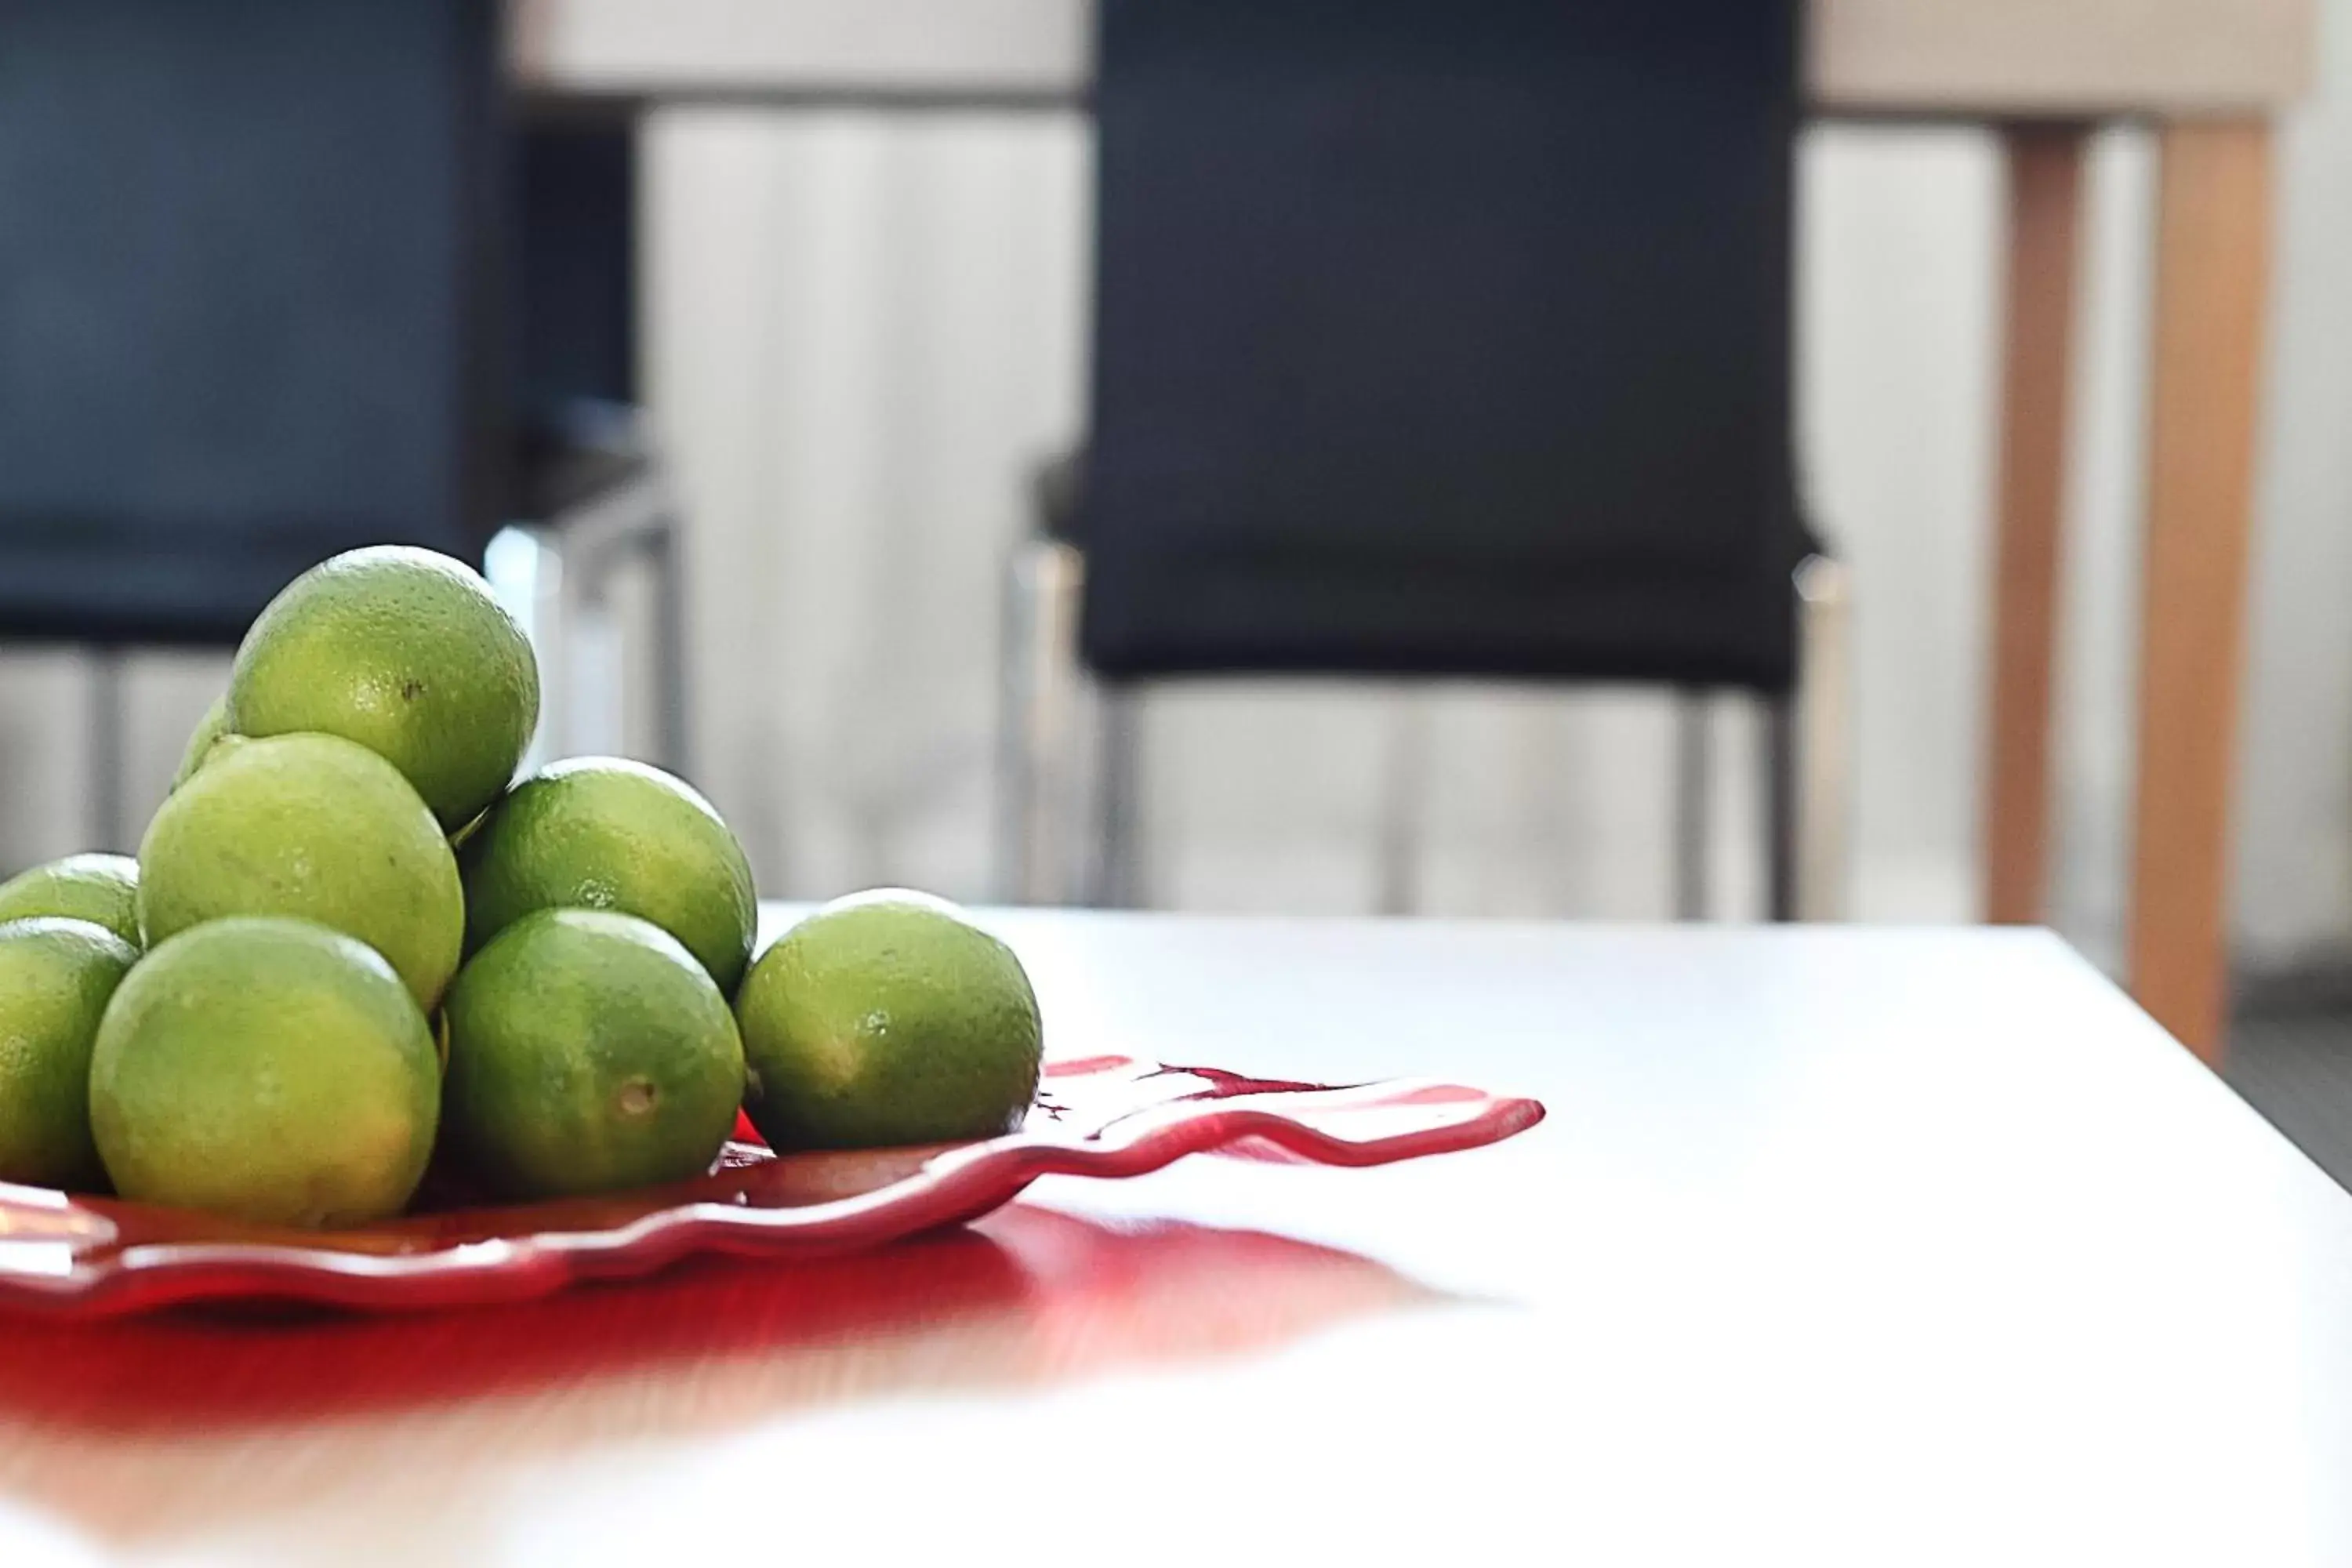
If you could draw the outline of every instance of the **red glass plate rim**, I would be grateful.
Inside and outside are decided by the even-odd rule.
[[[1421,1079],[1340,1088],[1305,1085],[1225,1100],[1176,1100],[1141,1109],[1075,1138],[1048,1126],[940,1152],[910,1175],[868,1193],[797,1207],[762,1208],[698,1200],[650,1211],[605,1230],[526,1233],[404,1255],[380,1256],[257,1241],[136,1243],[60,1275],[0,1274],[0,1307],[102,1317],[200,1300],[281,1300],[372,1310],[398,1310],[505,1301],[549,1294],[574,1283],[647,1274],[699,1251],[770,1258],[811,1257],[860,1249],[987,1214],[1047,1174],[1119,1179],[1147,1174],[1182,1158],[1255,1141],[1307,1162],[1336,1166],[1370,1166],[1479,1147],[1522,1132],[1545,1116],[1539,1102]],[[1316,1107],[1475,1106],[1467,1113],[1360,1140],[1333,1136],[1282,1109],[1312,1101]],[[59,1220],[97,1212],[34,1188]],[[0,1239],[6,1237],[6,1200],[0,1196]],[[136,1214],[137,1205],[111,1205],[117,1214]]]

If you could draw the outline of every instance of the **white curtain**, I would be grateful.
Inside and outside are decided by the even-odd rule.
[[[878,118],[684,111],[656,116],[646,137],[649,400],[677,467],[688,510],[699,757],[708,789],[744,836],[765,889],[797,896],[895,879],[976,894],[987,879],[998,573],[1022,521],[1025,469],[1073,440],[1078,416],[1087,144],[1067,119]]]

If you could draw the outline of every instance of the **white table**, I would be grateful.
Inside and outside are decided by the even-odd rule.
[[[729,1267],[517,1309],[386,1322],[186,1323],[135,1331],[146,1365],[218,1367],[210,1402],[149,1417],[111,1341],[0,1323],[0,1563],[990,1562],[1034,1547],[1048,1561],[1240,1560],[1626,1563],[2345,1563],[2352,1542],[2352,1201],[2054,938],[2029,931],[1639,930],[1435,923],[1276,922],[1041,913],[1000,917],[1039,984],[1053,1047],[1328,1077],[1428,1071],[1542,1097],[1550,1119],[1501,1147],[1379,1171],[1340,1172],[1201,1160],[1127,1184],[1052,1181],[984,1230],[813,1271]],[[115,1396],[27,1411],[16,1396],[27,1358],[72,1357]],[[289,1409],[240,1400],[260,1358],[313,1368],[319,1392]],[[530,1365],[480,1365],[479,1345],[506,1311],[536,1313]],[[358,1378],[380,1396],[346,1409],[336,1388]]]
[[[2269,252],[2272,120],[2307,88],[2316,14],[2314,0],[1809,0],[1804,12],[1806,89],[1816,114],[1970,121],[2000,130],[2011,178],[1981,886],[1987,919],[2032,925],[2045,918],[2050,866],[2053,702],[2081,178],[2089,132],[2099,123],[2142,119],[2158,126],[2160,175],[2150,348],[2148,464],[2129,950],[2132,990],[2177,1035],[2218,1061],[2226,1010],[2229,825]],[[1093,80],[1094,0],[512,0],[509,50],[517,83],[557,100],[1055,108],[1083,103]]]

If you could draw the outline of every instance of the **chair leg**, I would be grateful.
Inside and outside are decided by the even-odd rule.
[[[577,632],[565,583],[567,565],[559,538],[549,529],[522,530],[536,552],[532,588],[532,638],[539,664],[541,687],[541,722],[532,747],[533,765],[574,753],[577,727],[572,710]]]
[[[673,510],[665,506],[646,542],[655,576],[653,614],[656,670],[656,733],[662,765],[683,777],[692,777],[690,691],[687,670],[686,590],[678,521]]]
[[[1090,873],[1087,903],[1101,908],[1138,908],[1146,900],[1140,853],[1139,797],[1141,714],[1140,693],[1129,685],[1105,685],[1098,689],[1100,759],[1097,783],[1097,854]]]
[[[1682,921],[1704,920],[1709,911],[1712,881],[1711,846],[1714,731],[1712,710],[1706,692],[1695,689],[1680,691],[1675,698],[1675,917]]]
[[[550,695],[560,704],[566,754],[618,752],[626,749],[625,668],[619,647],[620,637],[611,615],[610,578],[616,563],[607,548],[576,542],[567,523],[561,523],[548,532],[558,552],[557,616],[565,642],[562,689]]]
[[[1076,654],[1077,613],[1084,559],[1074,547],[1059,542],[1035,541],[1017,551],[1008,573],[1003,652],[998,773],[998,879],[1000,897],[1019,903],[1061,903],[1071,899],[1074,855],[1069,832],[1079,794],[1071,776],[1078,751],[1076,740],[1081,680]]]
[[[1779,923],[1798,919],[1795,784],[1796,779],[1794,704],[1789,698],[1772,698],[1764,704],[1763,787],[1767,874],[1768,919]]]
[[[532,534],[553,560],[545,616],[562,649],[546,676],[543,709],[553,721],[548,733],[558,755],[575,748],[610,716],[608,711],[595,727],[583,721],[588,693],[582,690],[586,636],[608,606],[614,573],[632,555],[645,559],[652,568],[656,721],[654,743],[660,766],[691,777],[689,698],[687,675],[685,587],[677,521],[666,482],[656,470],[615,487],[551,520]]]
[[[1426,697],[1419,691],[1408,691],[1394,697],[1390,716],[1385,785],[1380,829],[1376,909],[1382,915],[1400,916],[1414,913],[1421,907],[1420,842],[1429,791],[1431,713]]]
[[[1794,919],[1832,921],[1845,917],[1849,897],[1852,774],[1852,594],[1850,568],[1819,554],[1802,562],[1793,576],[1799,601],[1799,686],[1787,722],[1791,730],[1790,797],[1786,810],[1791,860],[1790,891]]]
[[[123,653],[115,647],[100,647],[91,650],[88,706],[88,748],[89,776],[88,834],[93,849],[128,853],[137,847],[129,840],[126,803],[127,725]]]

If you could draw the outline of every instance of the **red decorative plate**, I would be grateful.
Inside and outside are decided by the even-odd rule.
[[[776,1157],[743,1125],[710,1174],[695,1182],[612,1197],[503,1208],[445,1208],[362,1229],[317,1234],[241,1225],[201,1214],[0,1184],[0,1305],[99,1317],[196,1300],[273,1299],[385,1310],[455,1306],[545,1295],[577,1280],[639,1277],[695,1252],[800,1258],[865,1248],[988,1214],[1049,1173],[1118,1178],[1150,1173],[1185,1155],[1213,1151],[1340,1165],[1370,1165],[1485,1145],[1526,1130],[1544,1115],[1539,1103],[1423,1079],[1341,1087],[1270,1080],[1109,1056],[1047,1064],[1038,1103],[1021,1131],[977,1143]]]

